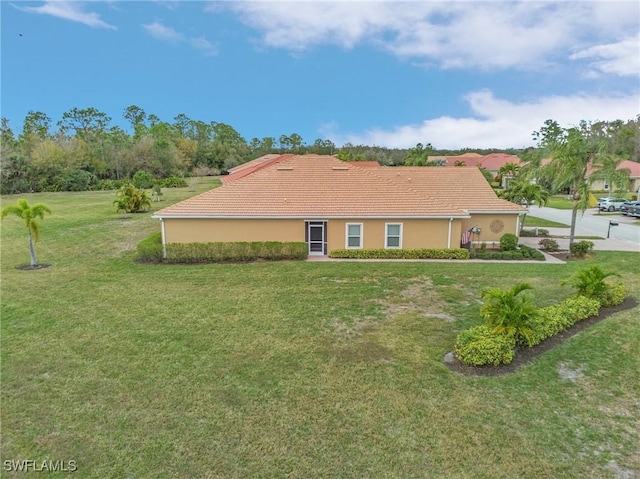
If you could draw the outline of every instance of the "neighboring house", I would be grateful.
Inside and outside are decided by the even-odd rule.
[[[517,156],[503,153],[491,153],[487,155],[482,155],[475,153],[465,153],[465,154],[454,156],[428,156],[428,162],[442,162],[442,166],[451,167],[459,166],[478,167],[482,168],[490,172],[494,177],[498,175],[499,170],[508,163],[512,163],[518,165],[522,163],[521,159]]]
[[[261,167],[220,187],[158,211],[153,217],[160,219],[163,243],[261,241],[308,242],[310,255],[326,255],[333,249],[354,248],[456,248],[460,246],[462,234],[474,227],[476,232],[471,239],[476,242],[497,242],[504,233],[518,234],[522,217],[527,209],[498,198],[477,167],[444,168],[410,167],[381,168],[344,162],[332,156],[314,155],[295,156],[284,155],[261,162]]]
[[[640,163],[628,160],[625,160],[620,163],[617,169],[619,170],[624,169],[628,169],[630,173],[628,190],[622,190],[638,193],[640,189]],[[591,186],[592,191],[606,191],[615,192],[615,190],[611,190],[611,186],[605,180],[594,180]]]

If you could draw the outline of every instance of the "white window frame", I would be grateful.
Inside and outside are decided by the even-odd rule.
[[[345,228],[345,249],[362,249],[364,241],[364,234],[363,229],[364,231],[363,223],[346,223]],[[359,226],[360,231],[359,236],[359,246],[349,246],[349,238],[354,236],[349,234],[349,226]]]
[[[403,242],[403,223],[385,223],[385,249],[401,249]],[[399,246],[389,246],[389,226],[399,226],[399,235],[393,235],[394,238],[398,236],[399,242]]]

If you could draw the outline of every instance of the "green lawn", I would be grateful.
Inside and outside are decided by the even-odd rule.
[[[618,271],[635,297],[640,297],[637,253],[599,252],[595,259],[563,265],[543,264],[292,262],[236,265],[148,265],[132,263],[135,244],[160,228],[148,213],[122,218],[111,204],[114,192],[33,194],[27,199],[47,203],[55,214],[44,219],[37,257],[52,267],[37,271],[16,270],[29,259],[25,229],[17,218],[3,219],[1,233],[1,414],[3,459],[77,460],[78,471],[72,477],[93,478],[277,478],[543,478],[628,477],[640,473],[640,381],[640,327],[637,310],[618,313],[513,374],[491,378],[462,376],[447,369],[442,361],[460,330],[479,323],[479,292],[485,285],[509,287],[523,279],[531,283],[538,306],[554,304],[572,294],[569,287],[558,284],[583,264],[599,264]],[[185,189],[167,190],[158,208],[194,194]],[[5,473],[3,477],[42,477],[38,474]],[[45,477],[68,477],[59,471]],[[3,207],[16,201],[2,197]],[[197,186],[202,192],[211,182]]]
[[[536,217],[529,214],[525,216],[524,225],[526,227],[537,227],[546,228],[550,227],[561,228],[570,228],[570,225],[568,225],[541,218]]]
[[[545,206],[558,209],[567,209],[569,210],[573,208],[573,204],[572,200],[567,199],[566,195],[560,196],[550,196]]]

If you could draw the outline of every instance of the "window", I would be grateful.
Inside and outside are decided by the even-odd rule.
[[[362,248],[362,235],[363,225],[360,223],[346,223],[346,248]]]
[[[402,248],[402,224],[396,224],[386,223],[386,235],[385,248]]]

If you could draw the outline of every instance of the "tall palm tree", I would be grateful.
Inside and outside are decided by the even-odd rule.
[[[608,178],[616,184],[622,186],[628,179],[629,170],[616,170],[621,160],[617,160],[606,154],[602,143],[593,141],[588,137],[589,132],[575,128],[566,129],[562,129],[555,137],[545,139],[545,146],[551,151],[552,159],[547,165],[542,168],[542,175],[551,179],[552,189],[558,191],[569,188],[573,203],[569,244],[574,243],[576,221],[578,211],[584,213],[589,206],[589,196],[592,182],[597,179]]]
[[[547,204],[550,194],[544,187],[539,184],[535,184],[524,178],[520,178],[510,183],[509,188],[499,193],[500,197],[514,203],[522,205],[523,204],[531,205],[535,202],[539,206],[543,206]],[[522,230],[524,223],[524,216],[522,221],[520,223],[520,229]]]
[[[485,302],[479,311],[486,321],[487,326],[491,327],[495,333],[503,333],[513,337],[519,341],[523,341],[530,345],[533,332],[531,322],[537,315],[537,310],[530,295],[519,296],[522,292],[533,288],[527,283],[518,283],[508,290],[497,288],[488,288],[483,291],[482,297]]]
[[[44,204],[40,203],[30,206],[25,199],[18,199],[17,205],[4,207],[0,214],[0,218],[3,219],[9,215],[13,215],[25,220],[25,224],[28,231],[29,245],[31,260],[31,266],[37,266],[34,245],[39,239],[40,228],[39,223],[35,220],[38,218],[43,219],[45,213],[52,213],[49,207]]]

